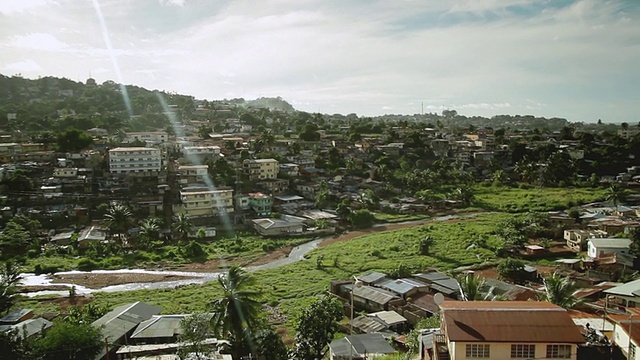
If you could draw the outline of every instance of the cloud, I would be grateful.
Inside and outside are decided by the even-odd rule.
[[[117,56],[126,82],[148,87],[187,93],[200,98],[246,97],[250,95],[281,96],[305,110],[375,115],[386,110],[404,113],[417,113],[424,102],[425,109],[457,109],[467,115],[491,115],[498,111],[514,113],[535,111],[537,115],[560,115],[575,120],[615,117],[634,118],[633,103],[640,95],[637,85],[640,77],[635,61],[640,55],[639,7],[627,1],[571,0],[552,2],[545,0],[448,0],[387,2],[288,0],[236,1],[100,0],[114,48],[112,54],[105,50],[94,9],[82,2],[61,2],[60,6],[33,9],[32,13],[12,16],[0,30],[0,63],[13,63],[32,58],[55,75],[76,78],[95,68],[108,67],[110,55]],[[34,57],[43,49],[57,52],[55,56]],[[106,72],[99,81],[108,80],[114,73]],[[67,29],[83,29],[78,33]]]
[[[19,48],[31,49],[49,51],[58,51],[68,49],[69,46],[52,35],[47,33],[31,33],[24,35],[16,36],[11,39],[9,46],[13,46]]]
[[[1,70],[8,72],[12,74],[19,73],[32,73],[37,72],[42,73],[43,69],[40,65],[33,60],[29,59],[5,65]]]
[[[57,3],[50,0],[0,0],[0,14],[7,15],[11,15],[19,13],[27,12],[35,9],[39,7],[43,7],[49,5]]]
[[[182,7],[185,6],[186,2],[186,0],[159,0],[161,6],[165,7],[170,6]]]

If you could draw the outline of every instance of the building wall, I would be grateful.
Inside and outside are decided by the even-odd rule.
[[[630,346],[629,337],[626,331],[621,327],[625,325],[615,324],[614,327],[613,341],[622,351],[625,356],[628,356],[629,346]],[[636,347],[636,353],[634,358],[628,360],[640,360],[640,350],[635,342],[630,343]]]
[[[159,149],[151,148],[119,148],[115,149],[109,150],[109,168],[111,173],[118,174],[129,174],[145,172],[159,172],[161,169],[161,154]]]
[[[490,357],[485,359],[500,360],[507,359],[511,359],[511,347],[512,343],[486,343],[472,342],[474,343],[466,342],[449,342],[449,349],[452,360],[464,360],[468,359],[466,356],[466,344],[490,344]],[[547,358],[546,353],[547,345],[556,345],[558,344],[535,343],[535,359],[547,359],[551,360],[554,358]],[[567,345],[571,345],[571,355],[570,359],[575,360],[577,357],[577,345],[573,344],[565,344]],[[519,344],[529,344],[527,343],[516,343]],[[476,359],[484,359],[482,358],[473,358]]]

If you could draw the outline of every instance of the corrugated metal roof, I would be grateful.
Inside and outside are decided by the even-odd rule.
[[[368,284],[375,283],[383,280],[387,280],[388,279],[386,274],[378,272],[372,272],[365,275],[357,277],[356,278],[361,281]]]
[[[382,289],[380,289],[364,285],[366,286],[359,286],[353,287],[353,292],[354,296],[379,304],[383,305],[387,303],[393,299],[398,298],[397,295]]]
[[[353,327],[364,333],[370,333],[379,332],[387,329],[387,326],[376,319],[365,315],[361,315],[354,319],[351,323]]]
[[[374,313],[369,314],[367,315],[371,317],[376,317],[389,326],[392,326],[406,322],[408,320],[402,316],[394,311],[382,311]]]
[[[620,248],[624,249],[628,248],[631,243],[631,239],[619,238],[593,238],[588,240],[592,245],[596,247],[615,248]]]
[[[93,327],[101,328],[104,336],[111,342],[115,342],[132,330],[140,323],[161,312],[161,308],[140,302],[137,302],[117,307],[99,319],[92,323]]]
[[[4,316],[4,317],[0,318],[0,324],[8,324],[10,325],[18,323],[22,318],[33,312],[33,310],[31,309],[15,309]]]
[[[520,301],[476,301],[472,302],[456,301],[446,301],[441,304],[445,333],[450,341],[487,342],[520,342],[527,343],[534,342],[557,343],[582,343],[586,341],[565,309],[546,302]]]
[[[640,279],[625,283],[615,287],[603,291],[607,294],[619,295],[631,297],[638,296],[634,294],[640,292]]]
[[[131,336],[132,339],[168,338],[176,336],[180,334],[180,322],[188,315],[154,315],[149,319],[144,321],[139,324]]]
[[[366,354],[370,356],[378,354],[392,354],[396,352],[382,335],[378,333],[374,333],[372,334],[365,334],[349,335],[344,338],[332,341],[330,345],[330,349],[333,357],[343,357],[351,355],[356,356],[359,358]]]

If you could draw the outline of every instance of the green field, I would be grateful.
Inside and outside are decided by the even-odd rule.
[[[278,305],[280,309],[291,321],[294,315],[311,301],[313,297],[326,292],[331,281],[349,278],[372,271],[392,272],[397,269],[398,264],[403,264],[414,270],[434,267],[444,271],[451,270],[460,266],[471,265],[494,260],[493,251],[482,248],[466,249],[474,238],[481,237],[487,238],[490,246],[498,241],[492,233],[500,222],[515,215],[495,213],[486,213],[468,219],[430,223],[400,230],[374,233],[353,239],[347,242],[341,242],[317,249],[309,253],[307,260],[277,268],[253,273],[263,294],[263,302],[272,305]],[[218,284],[213,283],[200,286],[188,286],[173,290],[136,291],[116,293],[97,293],[93,295],[97,304],[113,307],[126,302],[145,301],[161,306],[164,313],[184,313],[206,310],[207,306],[218,294]],[[429,233],[435,240],[430,256],[419,255],[417,242]],[[46,309],[31,300],[22,306],[36,307],[41,311]],[[320,256],[324,256],[323,267],[319,269],[316,265],[316,259]],[[337,264],[333,263],[337,257]]]
[[[604,200],[606,196],[606,189],[602,188],[523,188],[496,186],[477,186],[474,188],[475,194],[474,206],[485,209],[497,211],[514,212],[563,210],[582,204]]]

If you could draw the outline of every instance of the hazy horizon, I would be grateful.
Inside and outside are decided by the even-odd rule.
[[[84,82],[90,75],[100,83],[106,80],[194,96],[199,99],[282,97],[299,110],[324,113],[355,113],[362,116],[420,113],[424,102],[424,113],[453,109],[466,116],[527,115],[565,118],[572,122],[637,123],[636,102],[640,95],[640,72],[635,61],[640,58],[640,2],[619,0],[479,0],[368,2],[266,0],[258,4],[248,1],[162,0],[95,0],[86,3],[67,0],[0,0],[0,49],[0,72],[10,76],[20,73],[23,77],[56,76]]]

